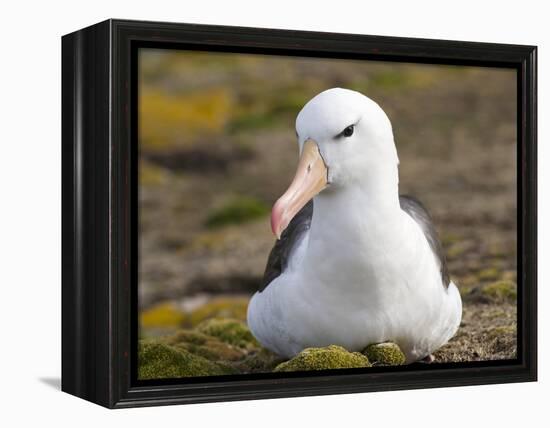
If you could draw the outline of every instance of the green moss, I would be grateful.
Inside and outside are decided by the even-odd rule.
[[[373,365],[402,365],[406,362],[406,357],[399,347],[399,346],[393,343],[387,342],[386,343],[374,344],[367,346],[363,352],[366,355]]]
[[[444,233],[446,234],[442,234],[441,239],[442,243],[446,246],[459,242],[461,238],[460,237],[459,235],[452,233]]]
[[[299,112],[307,101],[312,96],[311,91],[309,91],[303,85],[293,88],[289,87],[284,89],[286,91],[279,92],[277,97],[272,101],[272,105],[270,107],[270,115],[275,116],[288,114],[295,115]]]
[[[498,279],[500,275],[500,271],[496,268],[494,267],[490,267],[492,268],[487,268],[480,271],[477,275],[480,280],[494,280]]]
[[[210,228],[214,228],[232,224],[241,224],[266,215],[269,211],[269,207],[264,203],[254,198],[241,196],[228,201],[226,204],[210,213],[206,220],[205,225]]]
[[[234,366],[240,373],[264,373],[273,371],[275,367],[283,361],[279,356],[264,348],[256,349],[248,353],[246,358],[236,363]]]
[[[237,361],[243,359],[246,355],[243,350],[223,342],[217,338],[206,335],[199,332],[188,330],[182,330],[175,334],[165,339],[165,343],[199,356],[203,357],[211,361],[215,361],[225,363],[232,361]]]
[[[290,360],[277,365],[273,371],[278,372],[305,371],[312,370],[320,370],[344,368],[353,368],[370,367],[371,365],[368,358],[363,354],[356,352],[352,353],[339,346],[332,345],[322,348],[309,348],[305,349],[296,356]]]
[[[446,252],[447,258],[452,259],[457,258],[463,254],[468,250],[468,245],[462,242],[458,242],[460,243],[453,244],[450,246]]]
[[[162,302],[151,307],[141,312],[140,319],[142,328],[173,328],[181,326],[186,320],[186,315],[178,309],[176,305],[171,302]]]
[[[194,376],[205,376],[231,374],[235,372],[232,368],[212,362],[200,356],[194,355],[183,349],[179,349],[164,343],[156,342],[143,342],[139,343],[138,356],[139,363],[138,372],[139,379],[151,379],[174,378]]]
[[[193,327],[210,318],[229,318],[244,321],[246,320],[247,309],[249,298],[242,298],[220,297],[214,299],[192,311],[188,320],[188,325]]]
[[[503,336],[510,335],[514,335],[514,337],[517,333],[517,329],[515,325],[509,325],[507,326],[500,326],[492,328],[486,332],[488,333],[487,334],[490,339],[497,339]]]
[[[196,330],[204,334],[218,338],[221,341],[244,349],[258,347],[259,345],[248,328],[244,323],[237,320],[231,319],[213,318],[203,322],[196,327]]]
[[[372,75],[371,79],[371,83],[375,86],[379,87],[386,90],[403,88],[403,87],[408,85],[409,82],[405,73],[393,71],[384,71]]]
[[[503,280],[489,284],[481,289],[481,293],[485,296],[493,300],[502,301],[508,301],[515,302],[517,298],[517,288],[516,283],[511,281]]]
[[[254,114],[247,111],[246,113],[236,117],[229,123],[228,127],[229,133],[235,133],[259,129],[266,128],[273,126],[276,122],[271,114],[267,113],[258,113]]]
[[[515,355],[517,346],[517,329],[515,323],[514,325],[500,326],[492,328],[486,332],[486,339],[489,349],[491,349],[493,353],[508,352]]]

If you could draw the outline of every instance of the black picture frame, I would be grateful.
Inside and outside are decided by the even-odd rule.
[[[513,45],[219,26],[115,20],[108,20],[62,37],[62,390],[95,403],[112,408],[392,390],[533,381],[537,379],[537,182],[536,47]],[[301,373],[193,378],[174,381],[138,382],[136,377],[137,275],[136,251],[137,169],[135,135],[137,115],[135,63],[138,46],[250,53],[263,53],[332,58],[347,58],[422,63],[503,67],[517,70],[518,210],[518,359],[461,364],[444,364],[330,371],[308,374]]]

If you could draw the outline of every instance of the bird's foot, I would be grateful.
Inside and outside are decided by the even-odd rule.
[[[429,354],[421,360],[419,361],[423,363],[429,364],[433,362],[434,362],[435,358],[433,354]]]

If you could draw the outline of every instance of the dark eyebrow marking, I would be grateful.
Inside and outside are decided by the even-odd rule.
[[[339,133],[333,137],[335,139],[340,138],[342,137],[344,132],[347,128],[351,126],[355,127],[361,120],[361,117],[358,119],[353,123],[344,127],[344,129]]]

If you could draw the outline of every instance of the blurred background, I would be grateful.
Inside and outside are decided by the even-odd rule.
[[[294,127],[296,115],[307,101],[322,90],[337,86],[357,90],[379,103],[392,121],[400,163],[400,192],[418,197],[432,213],[447,253],[450,272],[464,299],[464,320],[455,338],[435,355],[438,361],[458,361],[515,358],[516,350],[516,76],[515,70],[457,66],[429,65],[166,50],[141,49],[139,59],[139,287],[140,337],[147,338],[170,334],[182,328],[189,329],[214,316],[245,320],[248,300],[258,287],[273,240],[268,220],[271,206],[291,182],[297,163],[298,151]]]

